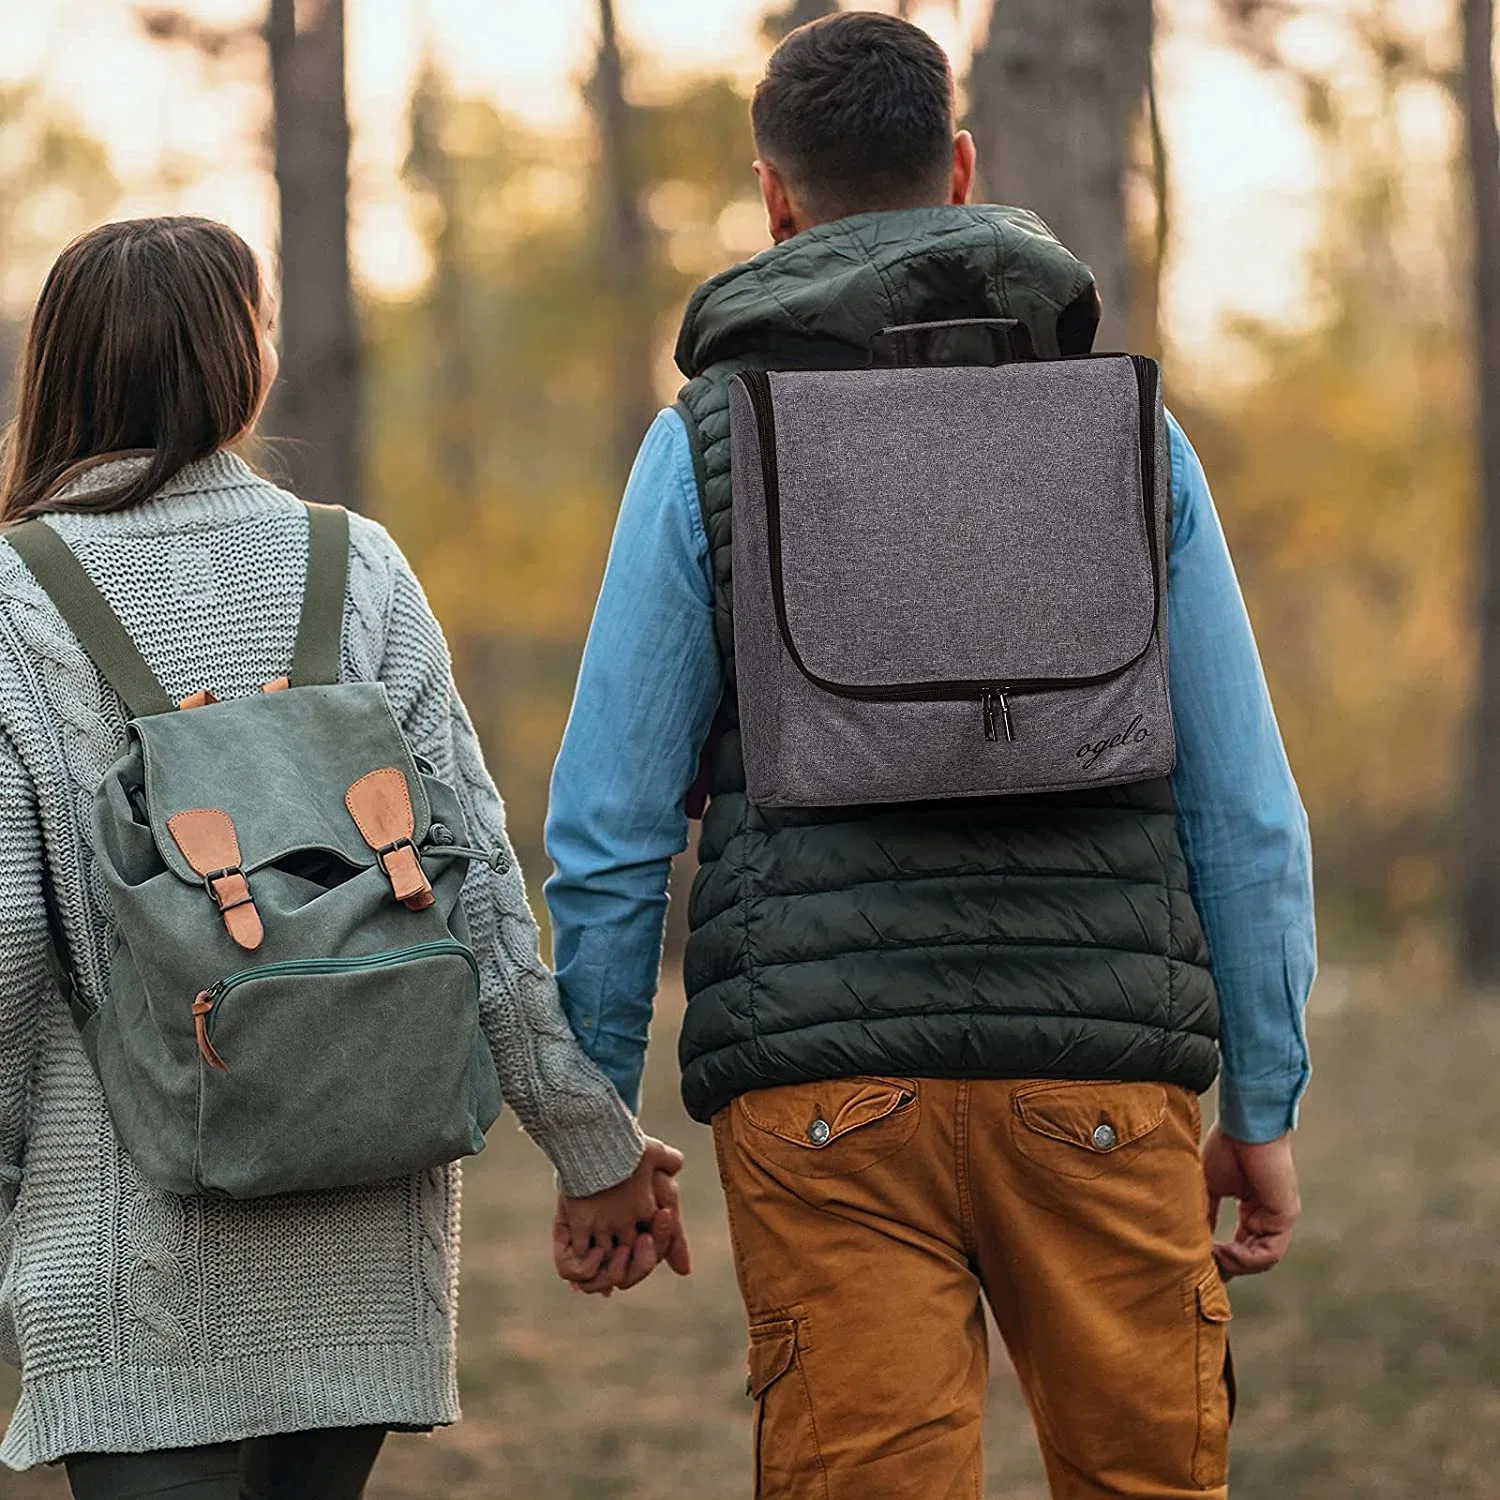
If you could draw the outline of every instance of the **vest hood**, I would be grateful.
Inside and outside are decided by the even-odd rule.
[[[1040,357],[1088,351],[1098,319],[1098,300],[1091,270],[1063,247],[1039,217],[1021,208],[986,205],[933,207],[864,214],[815,227],[716,276],[701,287],[689,303],[676,350],[677,365],[688,379],[723,361],[753,357],[757,363],[805,360],[810,345],[825,351],[840,347],[862,359],[873,336],[885,327],[951,318],[1017,318],[1027,324]]]

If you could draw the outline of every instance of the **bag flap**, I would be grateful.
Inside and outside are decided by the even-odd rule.
[[[380,683],[350,683],[269,693],[133,721],[131,731],[142,747],[147,805],[155,841],[165,864],[186,881],[199,882],[167,824],[174,816],[196,809],[215,809],[231,817],[246,872],[278,861],[293,850],[326,850],[356,867],[369,867],[376,859],[344,801],[349,788],[369,773],[393,767],[404,776],[411,801],[416,843],[425,839],[432,820],[426,789]]]
[[[1156,627],[1160,582],[1154,494],[1145,493],[1155,462],[1156,367],[1125,355],[986,368],[933,368],[777,373],[769,377],[772,434],[759,430],[766,484],[773,582],[779,571],[786,641],[810,676],[833,688],[874,689],[1103,677],[1122,670],[1146,652]]]

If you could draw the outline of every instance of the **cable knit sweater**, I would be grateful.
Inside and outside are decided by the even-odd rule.
[[[455,1330],[460,1174],[456,1167],[367,1188],[245,1202],[173,1197],[143,1182],[115,1138],[101,1093],[49,971],[47,896],[66,958],[89,1005],[105,1004],[112,921],[91,848],[89,813],[93,792],[126,743],[123,710],[11,547],[0,545],[0,1356],[22,1367],[22,1391],[0,1458],[17,1469],[76,1452],[147,1450],[339,1425],[429,1426],[456,1421]],[[188,467],[149,502],[124,514],[51,516],[174,699],[208,686],[222,697],[248,695],[289,669],[306,567],[307,527],[303,508],[226,452]],[[507,874],[474,868],[463,898],[482,972],[480,1009],[506,1098],[572,1193],[591,1193],[629,1176],[642,1150],[637,1126],[609,1083],[578,1049],[537,951],[537,932],[514,859]],[[354,516],[343,644],[344,678],[383,681],[414,749],[460,792],[475,842],[507,846],[502,805],[453,682],[444,639],[409,565],[380,526]],[[113,464],[79,482],[98,485],[120,476]]]

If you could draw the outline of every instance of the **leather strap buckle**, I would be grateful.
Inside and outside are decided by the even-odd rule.
[[[220,809],[193,809],[176,814],[168,820],[168,829],[194,873],[198,876],[223,919],[228,934],[239,947],[250,951],[260,947],[265,933],[243,865],[240,846],[232,818]]]
[[[434,905],[435,897],[423,867],[415,839],[415,819],[405,775],[399,768],[389,767],[369,773],[351,786],[344,801],[368,847],[375,853],[379,867],[391,883],[394,897],[415,912]]]
[[[390,868],[387,862],[389,856],[401,849],[409,849],[416,856],[416,846],[413,839],[409,837],[401,837],[382,846],[375,851],[378,862],[385,873],[390,874]]]
[[[205,886],[220,913],[232,910],[237,907],[253,903],[248,880],[241,866],[237,865],[208,873],[202,877]],[[237,886],[231,886],[229,882],[238,880]],[[219,888],[222,881],[227,889]]]

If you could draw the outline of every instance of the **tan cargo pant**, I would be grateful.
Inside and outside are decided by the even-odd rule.
[[[983,1494],[981,1433],[989,1371],[982,1298],[989,1302],[1035,1419],[1053,1495],[1061,1500],[1226,1496],[1233,1377],[1228,1358],[1229,1301],[1213,1262],[1199,1147],[1199,1101],[1184,1089],[1145,1084],[854,1078],[753,1091],[719,1113],[713,1123],[739,1278],[750,1320],[750,1391],[755,1400],[756,1496],[763,1500],[973,1500]]]

